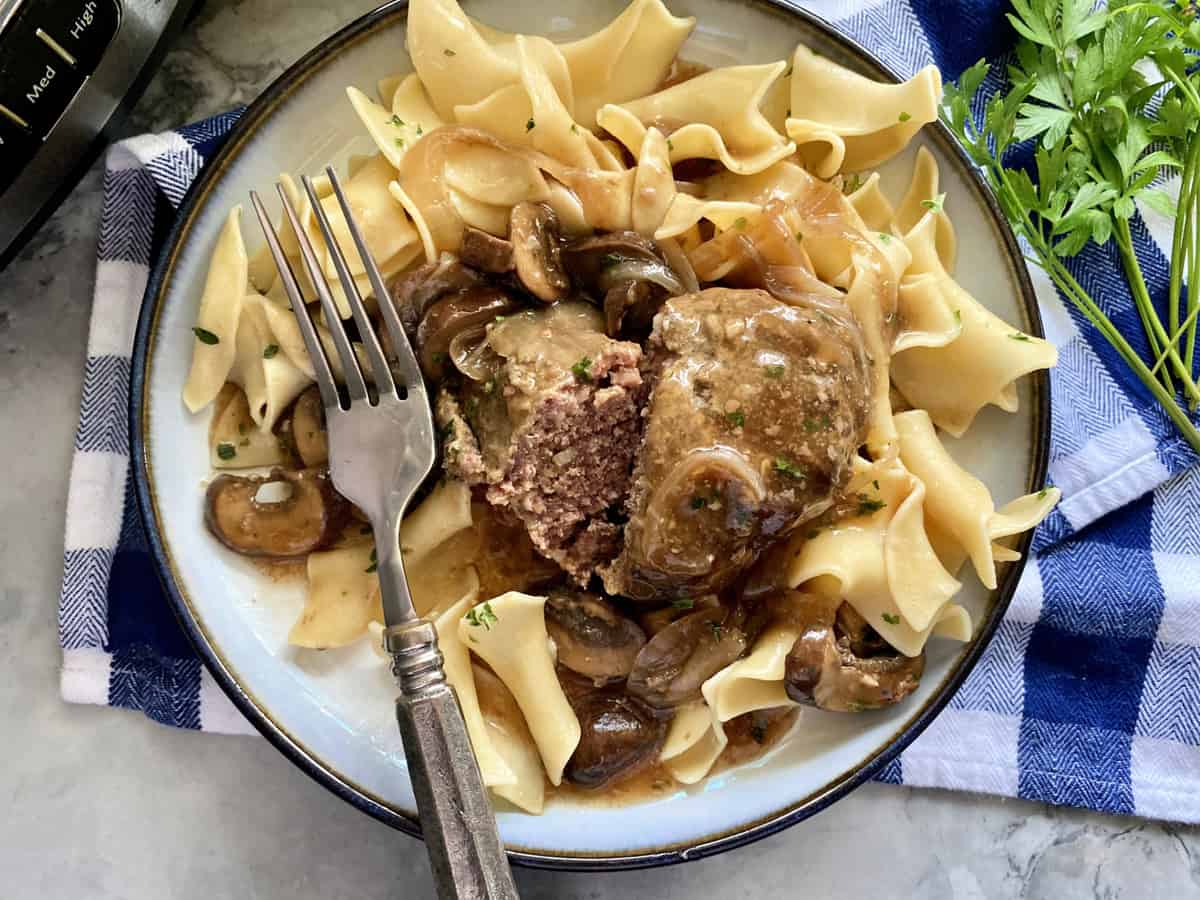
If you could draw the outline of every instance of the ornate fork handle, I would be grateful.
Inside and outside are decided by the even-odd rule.
[[[402,691],[396,702],[397,719],[409,762],[409,772],[420,812],[430,859],[441,898],[518,898],[518,894],[494,822],[455,693],[446,680],[434,627],[424,620],[385,630],[384,645],[392,655],[393,670]]]

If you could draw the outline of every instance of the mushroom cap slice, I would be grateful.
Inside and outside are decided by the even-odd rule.
[[[498,316],[512,312],[519,308],[518,303],[498,288],[479,285],[461,292],[445,296],[433,303],[424,313],[417,328],[416,349],[424,374],[436,382],[447,375],[451,344],[458,335],[470,329],[478,329],[493,321]],[[477,336],[482,341],[482,333]]]
[[[665,739],[670,718],[651,709],[618,686],[598,688],[560,668],[559,675],[566,695],[575,713],[581,728],[580,740],[564,771],[565,778],[573,784],[589,789],[596,789],[629,777],[656,761]]]
[[[556,646],[559,664],[590,679],[598,685],[623,680],[628,676],[639,653],[646,642],[646,636],[640,627],[631,620],[619,614],[607,600],[593,594],[556,592],[550,595],[545,606],[546,627]]]
[[[222,474],[211,482],[206,493],[205,523],[214,536],[230,549],[243,555],[283,559],[302,557],[329,544],[339,536],[350,515],[351,505],[335,491],[325,470],[291,471],[276,469],[267,477],[243,477]],[[268,485],[281,485],[280,491],[290,491],[287,496],[272,502],[258,500],[259,491]]]
[[[461,261],[465,264],[480,271],[495,274],[505,274],[514,268],[514,248],[510,241],[468,225],[464,230],[462,244],[459,252]]]
[[[639,652],[627,681],[629,693],[658,709],[671,708],[701,698],[701,685],[711,676],[740,657],[745,651],[749,642],[745,632],[730,610],[720,606],[697,611],[678,619],[655,634]]]
[[[784,684],[789,697],[799,703],[833,711],[857,711],[880,708],[898,702],[916,689],[924,670],[924,656],[906,657],[885,644],[846,603],[837,609],[833,603],[820,598],[812,598],[806,606],[805,627],[787,658]]]
[[[323,406],[318,388],[314,385],[305,390],[297,400],[293,408],[291,428],[293,440],[298,454],[305,467],[310,468],[325,465],[328,461],[328,435]]]
[[[428,308],[445,296],[462,292],[480,283],[483,277],[475,270],[463,265],[454,255],[444,254],[438,260],[423,265],[399,276],[392,286],[391,296],[398,315],[409,337],[415,338],[419,323]]]
[[[558,216],[548,204],[524,201],[514,206],[511,212],[509,238],[513,248],[514,267],[519,281],[534,297],[548,303],[563,299],[571,292],[571,282],[561,260]]]

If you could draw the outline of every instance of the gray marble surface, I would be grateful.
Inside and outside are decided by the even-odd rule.
[[[0,898],[20,898],[413,898],[433,896],[421,845],[352,810],[301,774],[261,739],[212,736],[169,730],[129,712],[66,705],[58,698],[56,620],[66,487],[84,356],[102,180],[97,166],[0,280],[0,546],[0,749]],[[814,819],[743,850],[705,861],[650,872],[582,875],[518,872],[522,893],[527,898],[711,898],[864,896],[942,898],[1200,898],[1200,855],[1194,830],[992,798],[869,785]],[[211,0],[171,53],[128,124],[129,133],[179,124],[252,99],[288,62],[373,2],[364,0]]]

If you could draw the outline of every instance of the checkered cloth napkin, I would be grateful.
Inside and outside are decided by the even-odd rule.
[[[1060,363],[1052,373],[1053,417],[1050,474],[1065,499],[1036,535],[1034,551],[1007,616],[969,679],[925,733],[879,774],[883,781],[990,793],[1189,822],[1200,822],[1200,477],[1189,449],[1099,335],[1034,272],[1048,335],[1060,350]],[[97,276],[80,420],[70,483],[60,617],[64,699],[136,709],[169,726],[246,733],[250,727],[212,681],[176,623],[157,579],[130,491],[128,409],[131,344],[150,264],[186,190],[238,117],[235,111],[189,127],[118,143],[108,154]],[[806,3],[907,75],[933,60],[950,80],[980,57],[1002,58],[1013,37],[1002,15],[1008,3],[979,0],[816,0]],[[1136,346],[1143,338],[1114,250],[1091,248],[1071,264],[1075,274]],[[1170,223],[1145,210],[1134,235],[1152,292],[1160,302],[1166,295]]]

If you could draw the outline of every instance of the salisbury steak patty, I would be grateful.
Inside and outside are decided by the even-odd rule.
[[[810,306],[788,305],[763,291],[713,288],[670,300],[658,315],[648,346],[654,387],[645,414],[645,434],[630,492],[623,553],[601,572],[607,592],[649,602],[721,590],[754,560],[768,542],[827,509],[848,476],[850,459],[866,435],[867,362],[860,328],[841,302],[814,297]]]
[[[495,356],[494,377],[486,381],[467,381],[456,393],[444,388],[436,409],[446,440],[447,473],[487,487],[487,500],[514,513],[525,525],[537,550],[558,563],[580,583],[585,585],[598,564],[612,560],[620,550],[620,527],[607,519],[610,508],[618,508],[627,494],[640,430],[639,408],[644,396],[639,368],[642,353],[636,344],[611,340],[603,334],[603,317],[586,303],[561,303],[548,308],[507,317],[488,327],[487,345]]]

